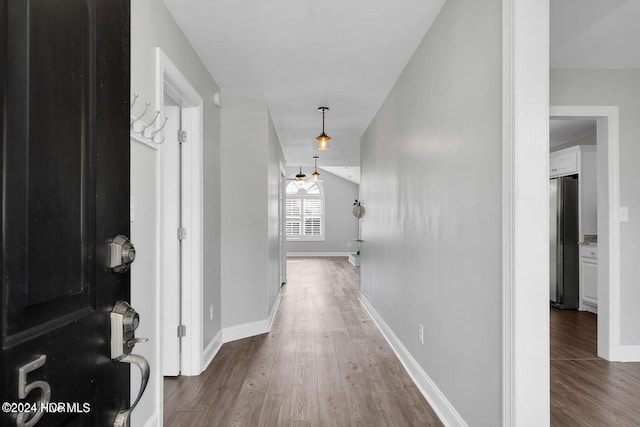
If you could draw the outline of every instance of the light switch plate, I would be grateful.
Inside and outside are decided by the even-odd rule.
[[[628,222],[629,220],[629,216],[628,207],[620,207],[619,215],[620,219],[620,222]]]

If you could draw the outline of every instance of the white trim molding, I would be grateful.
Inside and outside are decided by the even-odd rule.
[[[160,426],[158,413],[154,413],[154,414],[144,425],[144,427],[156,427]]]
[[[263,334],[270,332],[269,319],[263,319],[258,321],[250,322],[244,324],[227,327],[222,329],[222,338],[224,343],[230,342],[250,337]]]
[[[182,259],[185,260],[182,270],[182,324],[187,327],[187,334],[182,340],[181,375],[200,375],[203,364],[203,338],[202,334],[203,322],[203,244],[202,240],[203,220],[203,167],[202,163],[203,137],[203,99],[167,55],[158,47],[156,51],[156,108],[160,110],[164,109],[164,93],[168,93],[182,108],[182,129],[188,131],[188,143],[184,144],[182,159],[183,164],[182,191],[183,226],[188,230],[188,236],[183,247]],[[159,244],[163,245],[163,238],[175,238],[175,235],[159,238]],[[163,196],[159,206],[164,207]],[[161,163],[161,168],[164,168],[164,158]],[[161,180],[162,189],[165,185]],[[165,262],[161,260],[161,265]]]
[[[640,345],[620,345],[618,349],[618,360],[622,362],[640,362]]]
[[[152,369],[150,376],[150,381],[155,382],[154,402],[155,410],[148,420],[144,423],[144,427],[152,427],[160,425],[159,421],[163,416],[163,387],[161,386],[163,379],[162,373],[160,369]],[[161,361],[161,341],[162,337],[160,312],[161,302],[161,289],[158,283],[156,283],[154,306],[153,323],[153,338],[148,345],[153,346],[157,362]],[[159,145],[144,139],[132,131],[130,134],[130,140],[131,144],[137,143],[150,150],[147,152],[152,156],[156,174],[154,178],[156,183],[160,183],[160,165],[161,161],[160,156]],[[156,246],[154,254],[155,258],[155,278],[161,277],[159,262],[160,257],[159,246]],[[130,223],[135,222],[136,210],[134,197],[131,197],[130,208],[131,212]],[[157,211],[155,216],[152,220],[156,222],[155,233],[158,236],[160,224],[160,215]],[[139,382],[132,378],[131,385],[131,394],[136,393],[139,388]],[[159,204],[160,196],[160,190],[159,185],[156,188],[156,200]],[[132,290],[135,285],[132,280]],[[152,393],[151,387],[147,393]],[[145,322],[150,320],[145,318]]]
[[[270,311],[268,320],[269,330],[270,332],[277,313],[281,299],[281,292],[279,287],[278,291],[278,295],[277,293],[276,299]]]
[[[348,252],[287,252],[287,257],[348,257],[350,253]]]
[[[222,330],[220,330],[206,347],[203,352],[202,358],[203,362],[202,371],[205,371],[212,361],[222,346],[223,345],[222,334]]]
[[[598,266],[598,356],[611,361],[640,361],[640,357],[635,359],[630,357],[635,352],[623,348],[620,343],[620,303],[620,224],[619,217],[620,195],[619,144],[619,110],[617,106],[551,106],[549,114],[554,118],[597,118],[597,127],[598,213],[598,247],[599,251]]]
[[[278,310],[281,297],[280,291],[272,307],[268,318],[239,325],[227,327],[222,329],[222,341],[225,343],[271,332],[272,325]]]
[[[549,261],[548,256],[548,144],[549,98],[549,1],[502,0],[502,35],[503,62],[502,85],[503,98],[502,165],[502,285],[503,385],[502,426],[548,426],[550,411],[549,365],[549,304],[547,287],[539,285],[548,282]]]
[[[434,410],[440,419],[446,426],[455,427],[466,427],[467,424],[455,408],[448,400],[436,384],[422,368],[373,306],[363,293],[360,293],[359,300],[371,318],[377,326],[402,364],[405,370],[425,398]]]

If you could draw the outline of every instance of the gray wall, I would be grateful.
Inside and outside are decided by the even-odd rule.
[[[640,238],[640,192],[636,189],[640,179],[640,143],[640,70],[584,70],[552,69],[550,76],[550,105],[611,106],[619,106],[620,144],[620,205],[629,207],[629,222],[620,224],[621,242],[621,345],[640,345],[640,314],[636,302],[640,300],[640,287],[636,285],[640,276],[640,249],[638,245]]]
[[[555,146],[550,148],[550,152],[554,152],[563,149],[575,146],[576,145],[597,145],[597,137],[596,132],[592,134],[583,136],[574,140]]]
[[[325,196],[325,241],[286,241],[287,254],[316,252],[329,253],[336,253],[355,252],[355,247],[353,239],[358,237],[358,220],[352,215],[352,207],[354,200],[358,198],[359,186],[349,181],[332,174],[321,170],[321,178]],[[287,177],[293,177],[300,169],[295,167],[287,167]],[[309,176],[313,171],[313,166],[307,166],[302,169]]]
[[[150,111],[162,107],[155,105],[155,48],[160,47],[175,64],[204,99],[204,231],[203,347],[207,345],[221,328],[220,311],[220,177],[220,110],[211,103],[211,96],[219,87],[205,68],[166,8],[163,2],[155,0],[135,0],[131,5],[131,91],[139,94],[138,105],[151,102]],[[159,207],[157,197],[157,152],[136,142],[132,142],[131,157],[131,192],[135,198],[136,220],[132,225],[131,234],[139,255],[132,269],[132,304],[141,314],[140,336],[150,337],[150,342],[135,347],[150,361],[152,372],[159,372],[159,354],[155,351],[159,338],[155,334],[156,299],[158,279],[155,275],[158,265],[155,251],[157,247],[157,214]],[[133,425],[142,425],[158,411],[154,400],[162,385],[156,382],[156,378],[153,374],[147,390],[133,415]],[[213,304],[215,313],[214,321],[210,321],[208,307]],[[139,383],[133,385],[132,393],[137,393]],[[136,383],[136,374],[135,369],[132,373],[132,382]]]
[[[266,104],[239,95],[224,93],[222,97],[222,157],[224,161],[221,168],[222,206],[222,324],[223,328],[267,319],[275,295],[273,291],[279,283],[277,243],[278,233],[278,186],[279,162],[282,158],[278,140]]]
[[[362,221],[361,289],[390,327],[467,423],[472,426],[501,426],[502,338],[501,304],[502,292],[501,266],[502,236],[501,182],[502,96],[501,0],[468,1],[448,0],[362,137],[361,157],[362,167],[360,194],[366,212]],[[424,346],[418,340],[418,323],[424,324]]]

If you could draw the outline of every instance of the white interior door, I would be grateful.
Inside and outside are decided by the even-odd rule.
[[[281,171],[279,184],[279,203],[280,223],[279,238],[280,278],[280,285],[284,284],[287,280],[286,275],[286,211],[285,207],[286,201],[286,175]]]
[[[180,241],[178,237],[178,229],[180,225],[181,206],[180,199],[180,145],[178,141],[178,135],[181,119],[181,107],[174,105],[164,105],[164,114],[169,118],[166,125],[165,140],[162,145],[163,173],[161,177],[163,191],[162,195],[161,230],[162,248],[161,277],[162,287],[162,362],[164,376],[176,376],[180,374],[180,339],[178,335],[178,327],[181,323],[180,303],[181,299]],[[171,99],[165,95],[165,101],[172,104]]]

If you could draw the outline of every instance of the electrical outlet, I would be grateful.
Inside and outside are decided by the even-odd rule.
[[[424,329],[422,324],[420,324],[418,325],[419,333],[419,339],[421,344],[424,344]]]
[[[620,219],[619,217],[620,222],[628,222],[629,220],[629,214],[628,207],[620,207]]]
[[[210,321],[213,321],[214,315],[214,305],[210,305],[210,309],[209,312],[210,316],[208,317],[210,317]]]

